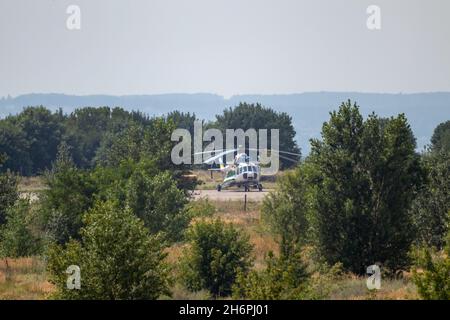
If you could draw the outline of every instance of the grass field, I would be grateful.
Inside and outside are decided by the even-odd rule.
[[[214,216],[233,224],[249,234],[251,243],[254,245],[253,253],[254,257],[254,269],[260,269],[265,266],[264,259],[269,251],[277,252],[278,246],[272,234],[268,232],[261,222],[260,217],[260,208],[261,204],[257,202],[248,202],[247,211],[243,211],[243,203],[240,201],[220,201],[218,202],[210,201],[216,208]],[[351,274],[344,274],[339,279],[328,285],[330,291],[327,299],[338,300],[365,300],[369,299],[390,300],[396,300],[419,299],[416,288],[410,279],[410,275],[406,274],[401,278],[382,278],[381,289],[375,292],[371,292],[367,289],[366,282],[367,277],[361,277]],[[175,284],[172,290],[173,294],[172,299],[197,299],[208,298],[207,292],[200,292],[192,293],[183,288],[180,284]],[[181,245],[177,244],[168,249],[168,258],[169,262],[176,264],[185,250],[186,244]]]
[[[27,258],[0,260],[0,299],[45,299],[53,290],[52,285],[47,281],[45,260],[39,256]],[[273,236],[264,226],[261,222],[260,210],[261,203],[249,201],[245,212],[242,201],[208,201],[216,208],[213,217],[217,217],[238,227],[244,232],[249,234],[251,242],[254,246],[254,268],[259,269],[265,267],[264,259],[269,251],[277,252],[277,244]],[[366,278],[348,274],[344,274],[330,285],[328,299],[347,300],[378,299],[418,299],[417,290],[407,273],[401,278],[395,279],[383,278],[380,291],[374,292],[369,292],[366,286]],[[172,290],[172,297],[161,297],[167,299],[209,299],[209,294],[204,291],[193,293],[183,288],[180,283],[174,283]],[[173,272],[177,272],[177,264],[186,248],[186,244],[176,244],[168,248],[168,262],[175,265]],[[39,178],[21,179],[21,192],[38,192],[43,186]]]
[[[47,281],[45,269],[45,262],[39,257],[29,257],[31,258],[9,259],[7,261],[4,259],[0,261],[0,299],[17,300],[28,300],[45,299],[46,297],[53,289],[52,285]]]

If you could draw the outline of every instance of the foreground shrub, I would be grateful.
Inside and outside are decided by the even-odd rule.
[[[93,209],[84,216],[85,227],[81,231],[81,242],[71,240],[65,247],[55,246],[50,249],[48,267],[51,283],[55,284],[57,291],[53,297],[63,299],[156,299],[162,294],[168,294],[168,269],[164,261],[165,256],[159,241],[156,237],[149,234],[142,221],[136,217],[128,210],[122,211],[112,202],[98,203]],[[72,265],[80,266],[81,276],[81,289],[69,290],[66,286],[67,278],[66,269]]]
[[[233,297],[237,299],[264,300],[273,300],[300,299],[306,296],[308,288],[308,281],[309,275],[306,270],[306,267],[299,255],[295,255],[289,258],[277,258],[270,252],[266,260],[266,269],[259,271],[252,271],[247,274],[239,273],[237,280],[233,288]]]
[[[190,221],[190,217],[184,206],[188,202],[183,190],[178,189],[176,182],[168,171],[163,172],[155,175],[151,175],[142,170],[135,170],[128,181],[126,188],[126,204],[134,214],[143,220],[145,225],[152,234],[160,233],[164,235],[164,238],[170,242],[174,242],[182,240],[186,229]]]
[[[41,216],[43,227],[51,241],[57,242],[59,244],[63,244],[72,239],[80,239],[80,230],[82,226],[82,214],[92,207],[94,195],[96,191],[95,183],[91,178],[88,172],[78,169],[75,165],[70,155],[68,147],[63,143],[59,149],[56,161],[50,171],[46,172],[45,179],[47,187],[43,192],[40,200]]]
[[[198,217],[201,218],[212,217],[216,210],[215,206],[207,199],[199,199],[201,200],[191,201],[186,207],[190,217],[194,218]]]
[[[30,225],[30,206],[27,200],[18,200],[15,205],[7,209],[6,216],[6,222],[0,229],[0,256],[14,258],[25,257],[34,255],[38,253],[40,249],[40,242],[38,237],[33,232]]]
[[[274,235],[280,247],[280,251],[283,256],[289,256],[296,253],[308,239],[308,229],[310,228],[309,205],[311,193],[308,189],[308,175],[311,169],[308,164],[304,163],[295,170],[288,172],[277,181],[277,189],[269,194],[264,200],[261,212],[263,221],[267,225]]]
[[[450,216],[447,214],[450,209],[450,152],[442,153],[431,153],[423,156],[423,162],[426,169],[426,184],[424,184],[417,196],[414,200],[411,212],[413,216],[416,230],[417,230],[416,241],[419,245],[431,246],[441,249],[445,246],[445,239],[450,221]]]
[[[246,274],[251,264],[251,255],[252,246],[249,242],[249,237],[241,233],[231,225],[223,223],[219,219],[212,222],[201,221],[195,224],[189,232],[189,236],[191,247],[184,257],[182,262],[183,278],[185,284],[187,288],[193,291],[197,291],[204,289],[208,290],[215,296],[228,296],[231,292],[232,286],[239,272]]]
[[[420,295],[423,299],[432,300],[450,300],[450,232],[447,238],[447,245],[443,251],[439,252],[435,250],[424,248],[420,249],[416,249],[413,255],[416,264],[413,270],[413,280],[417,287]]]
[[[6,215],[7,209],[15,203],[19,196],[17,186],[18,182],[17,177],[13,175],[9,172],[5,173],[0,173],[0,226],[6,222]],[[4,161],[2,156],[0,153],[0,169],[2,166],[2,161]]]

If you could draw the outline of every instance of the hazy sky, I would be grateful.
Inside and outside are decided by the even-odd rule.
[[[131,0],[0,0],[0,96],[37,92],[53,92],[73,94],[134,94],[211,92],[227,96],[235,94],[256,93],[268,94],[314,91],[412,92],[435,91],[450,91],[450,0],[319,0]],[[366,28],[367,8],[371,3],[381,7],[381,30],[371,31]],[[81,10],[81,30],[70,31],[66,28],[67,6],[77,4]]]

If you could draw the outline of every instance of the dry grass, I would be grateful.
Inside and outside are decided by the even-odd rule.
[[[33,257],[32,258],[8,259],[9,269],[7,270],[4,260],[0,260],[0,299],[45,299],[53,289],[52,285],[47,281],[45,270],[45,263],[41,258]],[[264,258],[270,250],[277,253],[278,247],[272,234],[265,229],[260,220],[261,203],[255,202],[248,202],[247,211],[243,211],[243,201],[210,201],[216,208],[214,215],[205,219],[219,218],[226,222],[231,223],[250,236],[250,241],[254,246],[253,252],[255,269],[261,269],[265,267]],[[402,278],[396,279],[382,278],[381,289],[375,292],[369,292],[366,286],[366,278],[349,274],[343,275],[338,279],[325,284],[330,287],[328,299],[339,300],[358,300],[369,299],[392,300],[419,299],[416,288],[410,280],[410,276],[406,273]],[[168,263],[173,266],[173,276],[179,276],[179,261],[189,245],[184,243],[177,243],[166,249]],[[188,291],[177,282],[171,287],[172,297],[162,297],[162,299],[210,299],[209,294],[205,291],[193,293]]]
[[[250,241],[254,246],[253,250],[255,269],[260,269],[265,265],[264,260],[269,251],[276,252],[278,251],[278,247],[272,235],[262,227],[260,213],[260,209],[261,203],[257,202],[247,202],[247,211],[244,211],[244,205],[243,201],[228,201],[224,202],[212,202],[217,208],[216,216],[228,223],[231,223],[239,228],[250,236]]]
[[[208,219],[215,218],[219,218],[225,222],[232,223],[250,236],[250,242],[254,245],[253,254],[255,259],[254,264],[254,268],[258,270],[265,267],[265,257],[270,250],[276,254],[278,251],[278,246],[272,234],[267,231],[263,226],[260,220],[261,203],[255,202],[249,202],[245,212],[242,201],[208,201],[217,208],[214,216]],[[371,292],[367,289],[365,277],[360,277],[350,274],[343,275],[340,279],[330,281],[332,282],[323,284],[331,289],[327,299],[336,300],[365,300],[369,299],[386,300],[396,300],[419,299],[415,285],[410,281],[410,277],[407,273],[400,279],[395,279],[383,278],[381,290]],[[206,292],[191,293],[176,283],[172,289],[173,293],[172,299],[196,299],[209,298]],[[175,264],[179,261],[182,255],[186,250],[187,244],[175,244],[167,250],[168,254],[168,262]]]
[[[408,278],[400,279],[382,278],[381,289],[370,291],[367,289],[365,277],[359,277],[352,275],[348,275],[334,284],[334,288],[330,294],[329,299],[336,300],[402,300],[419,299],[416,287]]]
[[[0,299],[5,300],[30,300],[45,299],[48,294],[52,292],[53,287],[47,280],[45,270],[45,262],[41,259],[37,257],[29,257],[31,258],[8,259],[8,267],[6,266],[6,262],[3,258],[0,262]]]

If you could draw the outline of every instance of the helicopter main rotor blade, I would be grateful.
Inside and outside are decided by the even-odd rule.
[[[236,150],[238,149],[231,149],[220,153],[219,154],[204,161],[203,163],[207,164],[212,162],[222,157],[227,154],[234,152],[238,151]]]
[[[212,149],[214,150],[199,152],[193,153],[193,155],[197,155],[202,154],[212,153],[221,151],[222,152],[228,150],[232,150],[230,149]]]
[[[296,156],[301,156],[301,154],[300,153],[296,153],[280,150],[270,149],[264,148],[266,149],[259,149],[258,149],[251,148],[247,150],[250,150],[263,151],[263,150],[272,152],[282,154],[286,154]]]
[[[281,154],[277,155],[281,158],[292,162],[295,163],[299,162],[298,160],[292,159],[285,156],[282,156]]]

